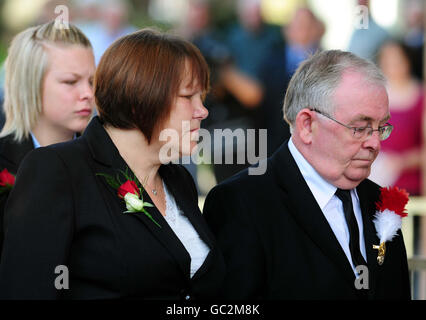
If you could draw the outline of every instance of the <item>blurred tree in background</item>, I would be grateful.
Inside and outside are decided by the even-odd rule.
[[[7,54],[7,45],[6,32],[6,28],[4,24],[4,20],[2,19],[0,19],[0,63],[4,60]],[[0,0],[0,8],[3,8],[5,0]]]

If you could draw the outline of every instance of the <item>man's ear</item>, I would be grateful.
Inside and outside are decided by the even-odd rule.
[[[300,140],[305,144],[311,144],[312,140],[312,135],[313,127],[312,129],[313,121],[313,111],[307,108],[300,110],[296,117],[295,124],[297,135],[298,135]]]

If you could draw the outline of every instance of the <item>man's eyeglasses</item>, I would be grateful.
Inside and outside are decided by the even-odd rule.
[[[356,139],[363,140],[369,138],[367,137],[371,137],[374,131],[378,131],[379,135],[379,139],[382,141],[387,139],[390,135],[393,129],[393,127],[391,124],[387,123],[383,126],[377,128],[379,129],[374,129],[370,126],[362,127],[352,127],[344,124],[323,112],[317,109],[313,108],[309,109],[318,113],[339,124],[353,131],[353,135]]]

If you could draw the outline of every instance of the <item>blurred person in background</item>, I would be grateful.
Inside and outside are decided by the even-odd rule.
[[[308,7],[297,9],[292,19],[288,25],[284,27],[282,31],[287,39],[287,46],[285,47],[286,63],[286,68],[291,76],[297,68],[301,62],[318,51],[320,48],[320,43],[325,31],[325,26],[323,22],[317,18],[313,12]]]
[[[372,172],[370,179],[384,186],[397,186],[405,189],[413,196],[425,195],[426,173],[424,169],[426,164],[422,162],[424,158],[424,132],[426,122],[424,108],[424,91],[423,86],[419,79],[414,76],[411,57],[412,50],[402,41],[389,41],[384,44],[378,55],[378,64],[388,80],[387,90],[389,97],[389,104],[392,122],[395,126],[394,133],[390,138],[382,143],[381,153],[372,167]],[[421,254],[426,252],[426,237],[424,225],[424,217],[414,216],[414,242],[413,246],[414,254]],[[425,278],[417,278],[417,274],[414,274],[414,295],[417,296],[422,286],[418,286],[418,280],[425,282]]]
[[[101,6],[99,0],[73,0],[72,2],[73,12],[74,10],[73,22],[86,34],[88,38],[98,37],[106,32],[104,27],[102,23],[101,12]],[[98,61],[100,57],[97,57],[96,61]],[[96,55],[99,56],[99,53]]]
[[[219,75],[219,84],[212,90],[220,102],[215,105],[216,112],[212,112],[211,122],[215,121],[211,128],[218,129],[230,128],[233,132],[237,129],[243,129],[246,134],[246,129],[257,129],[262,127],[261,114],[259,108],[263,98],[263,86],[261,78],[261,68],[273,47],[281,41],[279,30],[265,24],[261,15],[260,0],[237,0],[236,5],[238,23],[232,26],[224,39],[224,43],[229,51],[231,62],[221,68]],[[214,152],[222,151],[222,164],[214,163],[214,172],[218,183],[247,167],[247,154],[250,148],[257,148],[258,143],[257,139],[251,140],[247,138],[245,152],[246,163],[237,163],[237,145],[235,139],[232,143],[233,155],[227,155],[232,157],[232,164],[225,164],[226,150],[230,150],[224,139],[222,142],[222,150],[215,149]]]
[[[378,50],[389,37],[389,35],[387,31],[377,24],[370,13],[369,0],[357,0],[357,4],[360,6],[365,6],[368,11],[368,24],[365,25],[366,28],[359,28],[355,27],[350,39],[348,50],[353,53],[362,58],[372,60],[370,61],[375,61]],[[361,22],[366,23],[366,20]]]
[[[389,104],[392,120],[395,127],[393,136],[382,142],[382,147],[380,155],[372,167],[371,179],[384,186],[397,186],[405,189],[413,196],[421,194],[421,156],[423,144],[422,132],[424,115],[424,93],[421,83],[413,75],[409,53],[409,49],[401,41],[391,41],[384,44],[378,55],[378,64],[387,79],[387,89],[389,96]]]
[[[423,59],[424,37],[424,23],[423,18],[425,1],[421,0],[411,0],[409,1],[404,1],[404,13],[406,25],[407,29],[404,36],[404,42],[410,50],[411,56],[412,70],[415,76],[419,79],[423,79]]]
[[[215,89],[219,82],[219,75],[222,69],[230,60],[230,54],[228,49],[220,42],[218,34],[213,26],[211,2],[208,0],[189,0],[188,4],[186,17],[182,20],[182,24],[178,26],[176,32],[186,39],[192,42],[200,51],[206,60],[210,70],[210,83],[212,90],[207,94],[205,102],[206,107],[209,111],[209,116],[206,120],[202,122],[202,126],[209,128],[212,123],[215,124],[215,116],[220,109],[220,103],[215,94]],[[202,193],[198,185],[197,166],[193,163],[191,159],[189,164],[184,164],[192,176],[196,184],[198,193]]]
[[[268,25],[264,21],[261,12],[261,0],[238,0],[236,3],[236,10],[238,19],[238,23],[230,28],[225,44],[229,47],[237,69],[256,80],[259,81],[259,70],[264,62],[265,56],[269,54],[271,48],[281,41],[279,29]],[[255,100],[250,104],[257,105],[258,101]]]
[[[4,109],[6,117],[6,122],[0,134],[0,171],[6,170],[12,175],[16,175],[21,162],[28,152],[36,148],[73,139],[77,133],[82,132],[90,120],[94,106],[92,84],[95,68],[93,53],[90,42],[80,30],[71,24],[68,29],[56,27],[54,21],[49,23],[29,28],[16,35],[10,46],[5,64],[5,94]],[[3,238],[3,211],[10,190],[4,188],[0,194],[0,248]]]
[[[261,77],[264,89],[263,98],[261,109],[265,123],[264,126],[268,131],[268,157],[282,144],[284,140],[290,137],[289,125],[284,120],[282,105],[288,83],[294,72],[300,63],[320,49],[320,45],[321,39],[325,31],[325,26],[313,13],[309,8],[303,7],[296,10],[294,15],[289,24],[282,27],[282,32],[283,40],[281,44],[274,47],[261,69]]]
[[[85,1],[75,0],[74,4],[75,10],[78,14],[79,21],[77,24],[92,43],[96,64],[98,64],[101,57],[104,52],[114,41],[122,36],[129,34],[137,30],[137,28],[129,23],[129,14],[132,6],[128,0],[95,0]]]
[[[261,83],[248,72],[241,69],[239,55],[242,53],[236,53],[232,51],[227,41],[221,37],[213,24],[213,2],[205,0],[189,0],[188,15],[184,21],[184,25],[180,26],[179,32],[198,47],[209,65],[211,70],[211,90],[207,96],[205,104],[209,111],[209,117],[202,125],[211,132],[215,129],[224,129],[228,128],[232,130],[239,129],[256,128],[256,123],[251,109],[257,108],[262,98],[263,93]],[[221,146],[213,141],[212,159],[217,152],[222,153],[222,164],[216,163],[213,165],[216,182],[222,181],[233,174],[245,168],[248,164],[237,164],[235,152],[232,164],[224,164],[225,160],[226,140],[223,140]],[[258,50],[253,43],[250,51],[244,53],[245,59],[249,59]],[[258,1],[250,1],[246,3],[258,8]],[[245,65],[251,67],[253,63],[246,62]],[[241,1],[240,6],[247,2]],[[233,150],[238,149],[233,144]],[[258,57],[259,63],[262,57]]]

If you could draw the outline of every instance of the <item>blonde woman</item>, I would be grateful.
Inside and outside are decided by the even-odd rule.
[[[6,117],[6,121],[0,136],[0,246],[3,238],[3,213],[8,194],[14,183],[14,178],[22,160],[27,153],[38,147],[71,140],[78,133],[84,130],[90,119],[94,107],[93,100],[92,81],[95,69],[94,59],[91,45],[89,41],[79,29],[70,24],[68,28],[58,27],[52,22],[27,29],[16,35],[10,46],[5,64],[5,94],[4,109]]]

